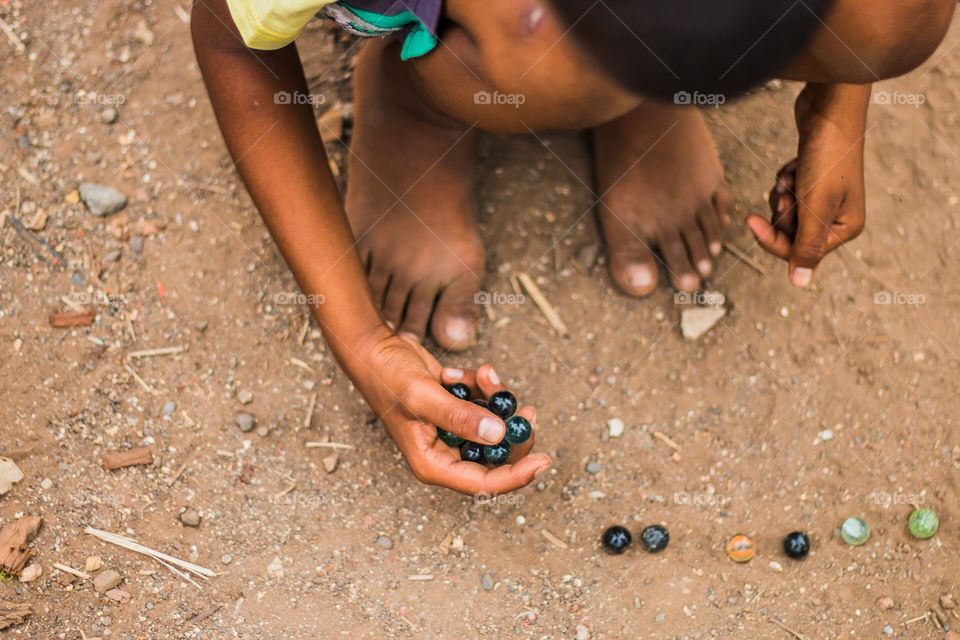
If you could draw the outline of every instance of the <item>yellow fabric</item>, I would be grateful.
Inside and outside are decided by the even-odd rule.
[[[271,50],[282,48],[294,40],[322,7],[337,0],[226,0],[234,21],[246,45],[252,49]]]

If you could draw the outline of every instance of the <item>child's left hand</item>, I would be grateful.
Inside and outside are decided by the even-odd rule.
[[[758,215],[748,216],[747,223],[760,245],[771,254],[788,261],[788,276],[793,285],[804,287],[810,284],[815,270],[826,255],[859,235],[865,226],[863,155],[866,113],[870,98],[870,85],[828,85],[808,84],[797,98],[795,110],[799,136],[798,155],[779,171],[769,199],[772,214],[770,222]]]

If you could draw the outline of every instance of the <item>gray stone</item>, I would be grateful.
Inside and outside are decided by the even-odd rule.
[[[495,582],[491,573],[487,572],[481,575],[481,584],[482,588],[486,591],[492,591],[495,585]]]
[[[176,409],[177,405],[174,401],[167,401],[163,406],[162,411],[162,415],[167,416],[173,414]]]
[[[586,472],[591,475],[599,473],[602,467],[601,463],[594,461],[590,461],[586,466]]]
[[[118,112],[115,108],[111,107],[106,107],[101,111],[100,116],[101,121],[106,124],[113,124],[118,118]]]
[[[257,422],[255,417],[251,414],[245,412],[241,412],[236,416],[235,421],[242,432],[251,432],[256,426]]]
[[[109,186],[89,182],[80,184],[79,189],[80,197],[90,212],[99,217],[105,217],[121,210],[127,205],[127,197],[117,189]]]
[[[136,235],[129,238],[128,245],[132,252],[137,254],[142,253],[144,249],[145,241],[143,236]]]
[[[392,549],[393,545],[393,541],[389,537],[381,535],[377,539],[377,545],[386,550]]]

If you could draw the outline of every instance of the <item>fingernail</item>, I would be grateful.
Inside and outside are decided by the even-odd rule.
[[[473,324],[462,318],[452,318],[445,323],[444,330],[449,338],[456,342],[462,342],[472,339],[473,335]]]
[[[787,198],[785,196],[778,198],[777,209],[777,213],[783,213],[787,207],[788,201],[787,203]]]
[[[813,270],[808,268],[795,268],[791,275],[791,283],[798,287],[805,287],[809,285],[812,278]]]
[[[626,268],[626,273],[629,284],[633,287],[640,288],[646,288],[650,286],[654,283],[654,279],[652,271],[648,266],[642,265],[631,265]]]
[[[497,420],[493,418],[483,418],[480,422],[478,430],[478,434],[481,440],[495,443],[501,441],[505,431],[505,426]]]
[[[416,342],[420,342],[420,338],[417,334],[407,331],[401,331],[398,335],[405,338],[412,340]]]
[[[463,370],[454,368],[444,368],[444,374],[446,378],[458,380],[462,378],[464,374]]]
[[[495,385],[499,385],[500,381],[499,377],[495,370],[491,367],[489,370],[488,377],[491,383]]]
[[[391,331],[394,331],[396,327],[395,328],[395,324],[391,321],[386,319],[385,323]]]

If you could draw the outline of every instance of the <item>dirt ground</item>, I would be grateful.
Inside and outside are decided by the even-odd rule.
[[[958,430],[960,127],[960,23],[922,70],[878,86],[867,135],[868,228],[862,237],[827,260],[810,292],[789,286],[783,265],[756,249],[741,220],[747,211],[767,210],[763,197],[796,141],[791,108],[798,86],[776,84],[707,114],[738,201],[738,220],[726,238],[752,256],[764,275],[727,253],[709,287],[725,294],[731,313],[699,341],[683,340],[673,293],[664,288],[642,302],[619,295],[601,263],[587,274],[572,259],[597,242],[587,144],[577,133],[483,139],[477,191],[490,267],[486,289],[512,295],[511,274],[530,272],[571,329],[568,339],[555,334],[533,303],[492,305],[477,349],[444,361],[465,366],[490,360],[524,400],[540,408],[538,448],[554,454],[556,466],[535,487],[486,503],[418,484],[333,360],[294,295],[296,287],[230,165],[191,55],[185,3],[0,0],[0,16],[26,44],[22,54],[0,35],[0,211],[0,455],[14,459],[26,477],[0,499],[0,525],[26,514],[43,515],[45,525],[33,544],[43,575],[31,582],[0,580],[0,600],[32,604],[33,616],[2,633],[12,638],[322,638],[326,637],[743,638],[805,638],[943,638],[960,614],[940,608],[941,595],[960,597],[960,438]],[[319,113],[350,100],[350,61],[357,42],[315,23],[300,40],[312,88],[324,97]],[[597,543],[604,527],[622,522],[635,532],[655,521],[668,525],[673,539],[665,553],[607,556]],[[221,574],[195,586],[149,558],[83,534],[87,525],[114,532]],[[116,602],[53,566],[55,562],[82,571],[91,555],[121,575],[130,602]],[[87,180],[115,186],[130,198],[126,210],[108,218],[93,217],[77,200],[76,189]],[[940,534],[925,542],[913,540],[904,527],[911,503],[935,508],[942,520]],[[154,464],[106,472],[101,457],[136,446],[151,446]],[[837,538],[837,525],[852,514],[866,518],[874,532],[866,546],[852,549]],[[751,563],[736,566],[723,553],[725,539],[738,531],[753,535],[759,552]],[[779,541],[794,528],[810,532],[815,550],[801,563],[783,557]],[[47,317],[72,305],[97,309],[91,326],[52,329]],[[182,346],[180,353],[131,359],[136,350]],[[243,433],[234,422],[240,411],[256,416],[258,428]],[[611,417],[625,421],[623,437],[607,437]],[[202,516],[198,528],[183,525],[182,511]],[[333,141],[330,154],[343,167],[344,147]],[[323,439],[352,449],[307,448]],[[37,228],[34,235],[16,228],[11,216]],[[322,460],[334,453],[339,464],[329,473]]]

